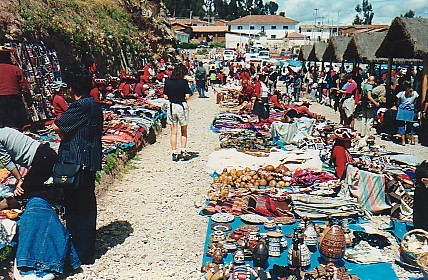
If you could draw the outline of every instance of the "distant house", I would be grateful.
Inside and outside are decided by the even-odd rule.
[[[229,22],[228,24],[230,27],[230,31],[233,32],[251,35],[258,35],[267,37],[267,39],[281,39],[285,37],[288,32],[296,32],[296,26],[299,22],[293,19],[277,15],[249,15]]]
[[[212,41],[216,41],[216,42],[220,41],[224,42],[226,38],[226,34],[228,30],[228,26],[192,26],[192,30],[191,39],[194,40],[211,42]]]
[[[356,33],[373,32],[378,32],[388,30],[389,26],[387,25],[348,25],[344,26],[344,25],[339,26],[329,25],[299,25],[298,32],[305,36],[305,38],[311,41],[327,41],[331,36],[335,36],[339,33],[340,36],[351,36]]]

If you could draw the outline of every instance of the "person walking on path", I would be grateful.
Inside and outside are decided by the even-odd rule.
[[[12,64],[11,54],[14,50],[13,48],[1,47],[0,48],[0,118],[5,126],[16,128],[21,130],[28,123],[27,112],[21,96],[23,94],[28,107],[32,106],[32,98],[28,82],[25,78],[22,70],[18,67]]]
[[[195,72],[196,87],[199,94],[199,98],[208,98],[205,94],[206,85],[207,81],[207,72],[203,66],[202,62],[201,61]]]
[[[167,120],[170,125],[170,141],[172,152],[172,160],[177,161],[181,159],[185,160],[189,160],[190,156],[186,149],[187,145],[187,135],[189,119],[189,109],[187,101],[190,97],[190,89],[188,83],[184,78],[187,72],[187,68],[184,65],[180,64],[175,67],[170,78],[165,81],[164,94],[170,103],[167,113]],[[177,150],[178,124],[181,128],[181,153],[179,154]]]
[[[373,90],[375,82],[375,76],[370,76],[367,81],[362,88],[362,98],[361,102],[362,110],[362,123],[361,136],[363,137],[367,136],[371,136],[371,131],[373,124],[374,119],[375,109],[379,107],[380,103],[373,98]]]
[[[61,117],[54,122],[53,129],[58,133],[61,138],[61,142],[59,150],[59,161],[65,163],[71,163],[80,164],[84,166],[81,182],[76,190],[64,190],[64,203],[66,210],[66,226],[72,237],[72,241],[82,264],[93,264],[95,260],[95,247],[97,206],[95,192],[95,184],[96,172],[101,170],[102,154],[101,140],[103,125],[103,114],[100,106],[89,94],[91,87],[92,80],[88,71],[84,69],[74,69],[74,72],[65,73],[67,82],[70,87],[70,92],[75,101],[71,103],[68,110],[63,113]]]

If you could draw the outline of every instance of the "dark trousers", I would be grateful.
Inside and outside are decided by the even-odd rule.
[[[427,219],[428,211],[428,203],[427,205],[428,197],[428,188],[424,187],[416,187],[414,193],[413,219],[414,227],[420,229],[424,229],[422,230],[428,231],[428,217]]]
[[[48,178],[52,176],[52,172],[53,166],[58,160],[58,156],[54,150],[50,148],[48,144],[41,144],[38,148],[31,164],[31,168],[25,177],[22,187],[24,190],[24,197],[28,198],[29,197],[34,196],[35,193],[46,190],[44,183]]]
[[[84,171],[82,183],[77,190],[71,191],[64,191],[64,204],[66,208],[66,212],[65,216],[66,222],[66,226],[71,235],[71,239],[82,264],[92,264],[95,260],[95,250],[96,228],[97,207],[95,193],[95,172],[91,171]]]

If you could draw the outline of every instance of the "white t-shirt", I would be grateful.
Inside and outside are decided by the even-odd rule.
[[[405,91],[400,91],[396,96],[399,100],[400,98],[400,104],[402,104],[409,105],[414,103],[415,99],[417,99],[419,96],[417,92],[415,91],[413,91],[413,95],[409,97],[406,97],[405,95]]]
[[[261,82],[261,97],[268,97],[269,90],[265,83],[263,82]]]

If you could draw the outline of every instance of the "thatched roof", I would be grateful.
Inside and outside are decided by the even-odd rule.
[[[338,36],[335,36],[331,37],[328,45],[327,48],[324,53],[323,58],[324,61],[329,61],[342,62],[343,60],[343,55],[351,39],[350,37]]]
[[[379,48],[387,33],[386,31],[384,32],[362,33],[356,34],[352,37],[343,56],[344,60],[363,62],[376,62],[377,60],[375,54],[378,48]]]
[[[421,59],[428,56],[428,18],[406,18],[396,17],[393,21],[385,38],[376,53],[376,57],[387,57],[391,56],[395,58],[417,58]]]
[[[310,53],[312,49],[313,46],[311,45],[304,45],[300,47],[299,55],[298,56],[298,60],[303,61],[307,61]]]
[[[323,59],[324,51],[325,53],[328,44],[323,42],[318,42],[316,43],[315,43],[309,55],[308,60],[313,61],[322,61]]]

